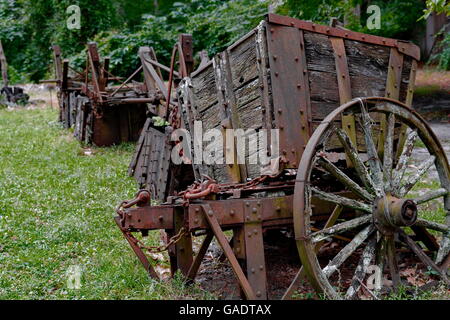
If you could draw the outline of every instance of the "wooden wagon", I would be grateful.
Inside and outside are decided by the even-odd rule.
[[[183,79],[177,86],[178,106],[170,108],[169,125],[164,127],[148,125],[144,156],[133,158],[133,168],[139,165],[145,174],[140,182],[143,187],[134,200],[122,202],[117,211],[116,223],[151,277],[159,278],[153,267],[154,261],[145,253],[169,249],[172,274],[178,270],[188,279],[194,280],[214,236],[237,279],[243,295],[246,299],[293,298],[301,291],[302,279],[306,278],[316,291],[334,299],[370,297],[375,298],[394,291],[402,285],[415,286],[405,280],[405,268],[414,267],[422,275],[428,268],[434,275],[423,276],[424,289],[441,281],[448,286],[450,202],[450,171],[448,161],[438,140],[426,123],[411,107],[419,49],[411,43],[364,34],[270,14],[258,27]],[[186,139],[174,137],[175,129],[184,128],[194,135],[199,122],[204,130],[217,129],[224,133],[226,148],[236,137],[226,135],[227,129],[241,129],[259,132],[273,132],[268,147],[261,143],[252,152],[270,156],[269,166],[254,165],[251,152],[245,152],[244,161],[211,165],[191,160],[177,165],[171,158],[195,153],[195,142],[188,149],[179,147]],[[430,169],[435,171],[434,190],[416,196],[411,190]],[[155,248],[144,244],[149,230],[166,230],[169,239],[164,246]],[[413,149],[422,145],[429,154],[426,160],[414,167],[410,166]],[[293,247],[283,245],[275,250],[280,253],[275,260],[269,256],[270,247],[283,237],[288,237],[291,230]],[[301,258],[294,273],[286,279],[283,273],[293,265],[277,264],[284,256]],[[193,248],[193,239],[201,235],[203,240],[196,253]],[[430,214],[426,209],[435,200],[441,208]],[[273,230],[284,230],[283,234],[273,235]],[[278,143],[279,152],[271,147]],[[271,140],[277,134],[279,143]]]
[[[74,127],[74,134],[77,139],[88,144],[92,143],[98,146],[107,146],[128,141],[136,141],[139,137],[147,117],[165,115],[167,92],[161,73],[160,65],[157,60],[154,50],[148,47],[140,47],[139,54],[141,65],[126,79],[114,76],[109,70],[109,58],[100,59],[96,43],[92,42],[87,45],[86,56],[86,68],[82,72],[71,68],[67,59],[62,60],[60,46],[53,46],[56,79],[47,81],[57,82],[58,88],[58,97],[60,108],[59,120],[67,128]]]

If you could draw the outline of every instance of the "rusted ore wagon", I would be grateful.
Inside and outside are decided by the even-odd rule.
[[[148,167],[144,190],[139,191],[134,200],[122,202],[117,210],[116,223],[151,277],[159,278],[147,253],[168,249],[172,273],[178,270],[188,279],[195,279],[212,239],[216,238],[240,286],[243,297],[249,299],[292,298],[303,291],[302,279],[307,279],[311,288],[331,299],[378,298],[402,286],[428,288],[441,282],[448,286],[450,203],[450,171],[448,161],[438,140],[423,119],[410,108],[419,53],[419,49],[411,43],[368,35],[270,14],[258,27],[182,80],[177,87],[179,105],[171,108],[167,127],[148,126],[150,137],[146,144],[148,151],[142,165]],[[272,159],[268,168],[253,163],[248,151],[242,163],[208,165],[197,161],[176,164],[170,157],[190,154],[189,148],[180,153],[180,141],[170,142],[175,128],[186,128],[195,136],[195,121],[201,121],[203,129],[254,129],[259,132],[268,129],[279,129],[279,157],[273,149],[274,141],[259,154],[269,154]],[[144,244],[149,230],[166,230],[168,240],[164,246],[154,247]],[[414,188],[429,170],[434,172],[433,190],[417,195]],[[410,166],[413,150],[421,145],[428,154],[424,161],[414,166]],[[294,247],[285,242],[272,249],[282,238],[288,240],[292,231]],[[197,239],[203,239],[198,251],[192,248]],[[417,282],[408,281],[413,269]],[[289,258],[299,258],[301,263],[289,263]],[[235,140],[225,138],[227,148]],[[221,278],[219,273],[210,280]]]
[[[148,61],[158,64],[153,49],[146,47],[141,48],[139,54],[141,65],[126,80],[115,76],[109,71],[109,58],[100,59],[96,43],[88,43],[86,54],[86,70],[78,71],[69,66],[69,61],[61,58],[61,49],[57,46],[53,46],[56,80],[59,90],[58,96],[60,107],[60,120],[66,128],[74,127],[74,134],[77,139],[86,143],[92,143],[98,146],[107,146],[124,142],[137,140],[147,117],[147,113],[154,114],[161,104],[165,104],[165,96],[159,87],[165,88],[164,83],[155,82],[158,72]],[[133,80],[143,75],[143,82]]]

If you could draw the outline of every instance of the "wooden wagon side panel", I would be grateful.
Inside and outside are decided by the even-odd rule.
[[[233,96],[229,101],[232,113],[232,127],[238,129],[243,129],[248,146],[252,145],[256,148],[245,147],[245,164],[240,166],[240,177],[242,182],[246,178],[254,178],[260,175],[260,165],[252,163],[251,159],[256,159],[254,152],[259,153],[259,147],[255,137],[254,133],[265,127],[264,114],[265,109],[262,105],[261,93],[262,80],[258,66],[258,59],[257,55],[258,45],[258,33],[254,30],[243,38],[241,41],[228,49],[228,53]]]
[[[203,133],[211,129],[217,129],[221,131],[224,142],[224,150],[227,145],[226,136],[226,129],[242,129],[246,136],[247,144],[245,158],[245,163],[241,164],[236,163],[232,165],[226,164],[214,164],[210,166],[208,171],[214,179],[221,183],[245,181],[246,178],[253,178],[260,175],[260,166],[250,163],[249,158],[253,155],[248,153],[249,145],[258,143],[252,137],[248,129],[254,129],[253,133],[264,127],[264,112],[261,97],[261,82],[257,64],[257,49],[256,32],[251,32],[224,52],[216,56],[211,63],[202,70],[192,76],[192,99],[193,111],[196,115],[195,120],[202,121]],[[202,144],[204,151],[208,142]]]

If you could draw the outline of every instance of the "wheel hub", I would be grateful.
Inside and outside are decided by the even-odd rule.
[[[391,195],[387,195],[377,199],[374,204],[374,214],[375,224],[380,231],[384,233],[390,233],[397,227],[411,226],[417,221],[417,205],[412,199],[401,199],[394,197]]]

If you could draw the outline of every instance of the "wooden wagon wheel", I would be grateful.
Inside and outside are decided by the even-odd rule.
[[[294,226],[298,249],[307,277],[316,290],[333,299],[375,298],[393,291],[407,283],[403,278],[423,276],[415,281],[409,281],[407,286],[425,289],[436,283],[449,284],[447,273],[449,267],[450,231],[450,171],[447,158],[437,138],[426,123],[417,113],[396,100],[375,97],[355,99],[337,109],[324,119],[310,139],[300,162],[295,188],[294,207]],[[434,165],[437,172],[436,188],[416,198],[411,190]],[[313,197],[336,206],[324,227],[314,223],[315,206],[311,204]],[[340,118],[345,115],[354,115],[357,125],[357,147],[342,128]],[[426,148],[430,154],[414,170],[408,165],[414,148],[420,145]],[[425,205],[437,202],[440,209],[435,210],[433,220],[424,210]],[[385,141],[377,146],[377,141]]]

